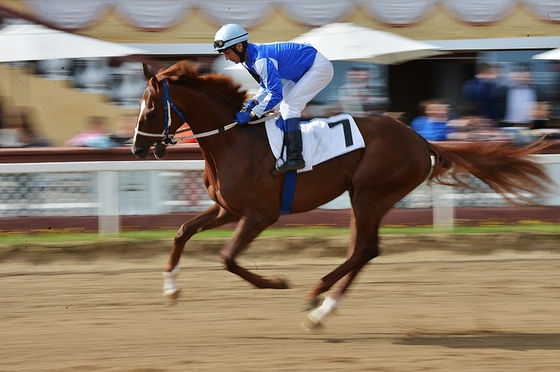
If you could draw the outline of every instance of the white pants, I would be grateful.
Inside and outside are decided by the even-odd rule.
[[[283,99],[279,106],[280,113],[283,119],[296,118],[300,117],[308,102],[312,100],[322,89],[326,87],[333,78],[334,70],[331,62],[321,54],[317,52],[314,62],[310,69],[305,73],[297,83],[290,82],[283,85]]]

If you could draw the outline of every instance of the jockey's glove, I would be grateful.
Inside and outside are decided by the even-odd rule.
[[[253,119],[253,116],[251,111],[241,111],[236,114],[235,119],[238,125],[241,125],[246,123]]]
[[[252,99],[251,100],[245,103],[244,105],[245,111],[249,111],[249,112],[259,103]]]

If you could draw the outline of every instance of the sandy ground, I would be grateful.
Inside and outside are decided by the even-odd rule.
[[[245,255],[240,262],[262,274],[287,276],[293,289],[279,291],[255,289],[223,269],[215,255],[190,257],[185,253],[178,282],[184,288],[179,304],[168,306],[161,296],[161,270],[166,260],[164,253],[128,257],[116,255],[79,259],[74,255],[58,255],[55,260],[40,259],[4,258],[0,265],[0,371],[156,372],[179,371],[374,371],[560,371],[560,253],[546,248],[535,251],[490,251],[483,254],[429,250],[383,255],[367,266],[335,314],[327,319],[324,328],[307,334],[298,326],[306,314],[300,310],[304,293],[321,277],[342,261],[342,257],[305,255]]]

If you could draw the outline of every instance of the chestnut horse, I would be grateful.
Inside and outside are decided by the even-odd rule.
[[[148,81],[140,102],[140,110],[132,151],[137,157],[145,158],[154,144],[157,158],[165,156],[165,145],[174,142],[175,131],[186,121],[198,140],[205,162],[203,182],[214,205],[182,225],[175,236],[168,263],[164,273],[164,295],[177,299],[179,289],[175,283],[179,261],[186,243],[194,234],[237,221],[234,235],[220,251],[220,256],[227,269],[259,288],[286,289],[289,285],[280,278],[269,278],[255,274],[237,263],[236,258],[261,232],[278,220],[285,175],[271,175],[276,162],[269,145],[264,125],[237,125],[232,121],[246,99],[246,92],[229,77],[218,74],[201,75],[184,60],[154,75],[145,64],[144,73]],[[298,173],[291,213],[311,211],[348,191],[351,202],[351,237],[346,261],[318,281],[306,295],[310,312],[302,324],[307,329],[316,328],[335,307],[356,276],[365,265],[379,254],[378,239],[381,219],[392,206],[426,180],[443,184],[469,187],[462,177],[470,173],[486,183],[498,193],[522,196],[523,192],[537,193],[545,190],[550,180],[542,168],[529,157],[543,148],[542,144],[521,148],[482,142],[466,143],[445,147],[428,142],[407,126],[386,116],[376,115],[355,120],[365,142],[365,147],[314,166],[312,171]],[[319,295],[330,290],[336,282],[340,283],[319,306]]]

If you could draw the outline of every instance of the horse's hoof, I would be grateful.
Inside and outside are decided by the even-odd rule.
[[[280,290],[281,289],[290,289],[291,287],[291,285],[289,281],[285,278],[280,278],[281,286]]]
[[[175,304],[178,302],[178,299],[180,295],[180,289],[176,289],[172,290],[164,291],[163,296],[168,300],[168,304],[174,305]]]
[[[317,330],[323,327],[323,323],[317,320],[314,320],[308,317],[304,319],[300,325],[300,326],[304,331],[309,332],[316,330]]]
[[[290,289],[290,283],[287,279],[279,277],[277,278],[275,278],[272,280],[274,287],[272,288],[277,289]]]
[[[306,303],[302,306],[302,311],[309,311],[314,309],[319,306],[319,304],[321,300],[318,298],[314,298],[312,299],[308,299]]]

